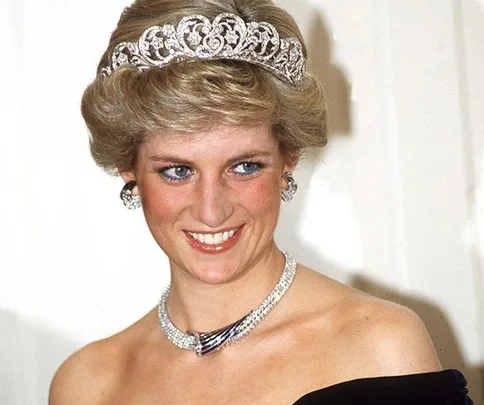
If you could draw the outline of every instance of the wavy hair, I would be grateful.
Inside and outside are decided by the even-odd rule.
[[[141,72],[134,66],[126,65],[116,70],[108,77],[103,77],[100,70],[109,64],[109,57],[118,43],[125,41],[137,41],[144,30],[153,25],[176,24],[186,15],[201,14],[212,20],[220,13],[233,13],[248,21],[266,21],[275,26],[282,38],[297,37],[303,45],[303,53],[307,58],[307,53],[301,33],[290,15],[270,0],[138,0],[124,10],[107,48],[98,66],[97,77],[86,89],[82,98],[81,112],[90,132],[90,149],[95,162],[109,173],[134,170],[138,148],[147,134],[172,135],[205,131],[224,125],[247,126],[270,124],[282,152],[298,156],[308,147],[323,147],[327,141],[327,114],[325,98],[320,82],[310,73],[306,71],[303,87],[296,90],[265,69],[243,61],[223,60],[210,61],[192,60],[173,62],[163,68],[154,68]]]

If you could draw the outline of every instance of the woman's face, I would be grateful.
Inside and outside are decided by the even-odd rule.
[[[173,269],[208,283],[223,283],[235,278],[257,260],[262,258],[274,248],[273,235],[280,209],[280,189],[285,186],[282,175],[294,167],[283,157],[269,125],[254,128],[226,127],[206,132],[186,135],[162,136],[150,135],[140,147],[135,173],[122,173],[125,181],[135,179],[142,199],[144,213],[150,230],[156,241],[171,261]]]

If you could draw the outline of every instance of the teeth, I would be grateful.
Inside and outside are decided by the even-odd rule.
[[[188,232],[190,236],[202,243],[211,245],[216,244],[220,244],[227,241],[229,239],[234,235],[237,230],[236,229],[234,230],[226,231],[222,233],[210,234],[206,234],[194,233]]]

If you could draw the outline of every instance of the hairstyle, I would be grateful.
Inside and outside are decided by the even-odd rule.
[[[263,68],[243,61],[223,60],[210,61],[196,60],[174,61],[164,68],[154,68],[141,72],[134,66],[127,65],[115,70],[109,77],[103,77],[100,72],[107,64],[115,46],[124,41],[136,41],[149,26],[169,24],[176,25],[185,15],[202,14],[211,20],[221,13],[234,13],[246,21],[268,22],[275,26],[282,38],[295,37],[302,43],[304,56],[308,56],[301,33],[290,15],[270,0],[137,0],[130,6],[125,8],[98,67],[97,77],[85,90],[82,100],[82,114],[91,134],[90,141],[91,153],[96,163],[110,173],[134,170],[138,148],[147,134],[173,135],[213,129],[223,125],[250,126],[270,124],[282,152],[298,157],[307,147],[322,147],[327,143],[326,114],[326,105],[321,83],[310,73],[306,71],[302,88],[297,90]]]

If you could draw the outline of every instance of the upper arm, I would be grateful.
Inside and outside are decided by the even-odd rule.
[[[51,383],[49,395],[49,405],[53,405],[70,404],[74,405],[81,402],[77,392],[78,388],[75,383],[78,373],[77,369],[80,367],[76,359],[75,361],[76,355],[73,355],[72,357],[65,361],[57,371]]]

